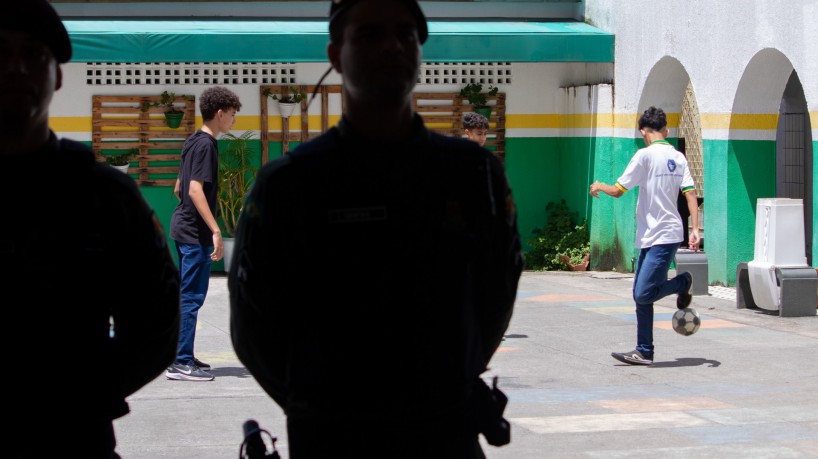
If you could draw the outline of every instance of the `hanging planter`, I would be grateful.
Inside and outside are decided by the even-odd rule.
[[[180,127],[184,114],[183,112],[165,112],[165,116],[168,127],[175,129]]]
[[[487,105],[487,96],[494,97],[497,95],[499,88],[495,86],[489,85],[488,91],[484,93],[483,90],[483,85],[479,83],[470,83],[460,89],[460,97],[467,99],[472,107],[472,111],[481,115],[490,120],[492,109],[493,108]]]
[[[483,116],[488,120],[491,117],[492,109],[490,106],[484,106],[480,107],[475,107],[473,110],[474,112],[479,114]]]
[[[282,118],[289,118],[294,111],[297,105],[295,102],[282,102],[278,101],[279,112]]]
[[[166,109],[164,113],[167,126],[173,129],[179,128],[183,117],[184,117],[184,112],[176,105],[178,99],[182,99],[177,103],[184,103],[185,100],[188,100],[189,96],[177,96],[174,92],[163,91],[158,101],[149,102],[145,102],[141,109],[143,112],[147,112],[151,107],[161,107]]]
[[[106,163],[107,163],[114,168],[126,174],[127,174],[130,166],[130,162],[134,160],[139,153],[139,149],[132,149],[124,153],[106,155],[104,158]]]
[[[271,88],[266,88],[263,93],[263,95],[277,101],[281,118],[289,118],[293,113],[297,105],[307,97],[304,93],[299,92],[299,89],[295,87],[289,87],[289,93],[279,94],[274,94]]]

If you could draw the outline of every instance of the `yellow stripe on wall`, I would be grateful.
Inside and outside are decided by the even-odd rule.
[[[49,117],[49,124],[51,129],[57,132],[92,132],[92,117]]]
[[[553,129],[568,128],[577,129],[600,128],[637,129],[638,114],[619,114],[603,113],[601,114],[510,114],[506,116],[506,129]],[[702,129],[710,129],[777,130],[778,114],[745,114],[701,113]],[[48,122],[53,130],[59,132],[92,132],[92,117],[51,117]],[[233,130],[238,131],[251,130],[260,131],[260,116],[238,116]],[[281,131],[282,119],[277,116],[268,116],[268,122],[270,131]],[[309,120],[309,131],[317,131],[321,129],[321,115],[310,115]],[[668,128],[678,128],[681,114],[671,112],[668,116]],[[301,116],[292,116],[289,121],[290,131],[300,131]],[[813,129],[818,129],[818,112],[809,112]],[[329,125],[334,126],[340,119],[340,115],[329,115]],[[196,128],[202,127],[201,116],[196,116]]]
[[[703,129],[721,129],[726,130],[730,129],[753,130],[777,130],[779,114],[734,114],[724,113],[720,114],[712,113],[701,113],[701,123]]]
[[[553,129],[560,128],[562,124],[561,116],[554,114],[549,115],[545,114],[538,114],[518,115],[506,114],[506,128],[516,128],[520,129],[525,128],[548,128]]]
[[[92,117],[49,117],[49,124],[51,129],[57,132],[92,132]],[[235,131],[243,131],[248,130],[259,131],[261,127],[261,120],[260,116],[237,116],[235,125],[231,128]],[[272,131],[280,131],[282,127],[282,119],[277,116],[268,116],[268,128]],[[321,115],[311,115],[309,118],[309,131],[319,131],[321,128]],[[291,132],[300,131],[301,127],[301,116],[293,116],[289,118],[289,126]],[[340,115],[329,115],[328,122],[330,127],[338,123],[340,119]],[[197,129],[201,127],[203,122],[201,116],[196,116],[195,125]]]
[[[593,128],[606,128],[637,129],[639,115],[634,114],[602,113],[600,114],[535,114],[521,115],[509,114],[506,118],[506,128],[544,129],[575,128],[581,129]],[[669,128],[678,127],[680,117],[678,113],[667,114]]]

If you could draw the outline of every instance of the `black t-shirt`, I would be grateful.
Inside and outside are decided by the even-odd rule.
[[[181,201],[175,210],[171,220],[170,229],[170,236],[178,242],[192,244],[200,244],[208,247],[212,246],[212,233],[199,213],[189,195],[190,180],[202,181],[205,196],[211,212],[215,218],[216,212],[218,189],[218,149],[216,139],[202,130],[198,130],[186,140],[182,150],[179,176]]]

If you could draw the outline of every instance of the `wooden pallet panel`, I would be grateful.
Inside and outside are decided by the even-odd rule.
[[[174,186],[178,174],[181,149],[188,136],[195,132],[195,96],[177,96],[177,104],[185,113],[180,127],[175,129],[169,128],[164,119],[164,108],[152,107],[143,111],[144,104],[159,101],[161,96],[104,96],[94,95],[92,99],[92,147],[99,161],[104,161],[105,154],[125,150],[138,150],[135,160],[139,165],[129,167],[129,174],[136,175],[135,181],[141,186]]]
[[[319,88],[316,98],[320,97],[321,107],[321,131],[308,131],[308,116],[301,116],[301,124],[296,131],[291,130],[289,118],[282,118],[282,130],[274,131],[269,129],[270,99],[263,93],[268,89],[277,94],[285,94],[291,86],[296,87],[309,98],[316,86],[304,85],[265,85],[260,87],[262,161],[266,163],[269,159],[269,142],[282,142],[282,154],[288,153],[290,142],[302,142],[313,139],[329,129],[328,116],[328,101],[331,94],[339,94],[343,91],[341,85],[324,85]],[[463,137],[464,133],[462,126],[462,114],[472,110],[466,99],[460,96],[459,92],[447,93],[415,92],[413,96],[413,105],[416,112],[420,114],[429,129],[447,136]],[[506,105],[506,93],[499,93],[494,96],[486,96],[488,104],[492,108],[486,146],[503,160],[505,156]],[[301,113],[305,113],[307,102],[305,99],[301,104]]]
[[[261,131],[262,163],[269,162],[269,142],[274,141],[282,143],[281,150],[282,155],[288,153],[290,149],[290,142],[303,142],[316,137],[329,129],[329,119],[328,108],[330,95],[335,94],[342,96],[342,85],[320,85],[316,91],[316,85],[263,85],[259,87],[261,117]],[[307,98],[300,102],[300,114],[307,113],[307,104],[313,93],[316,92],[315,97],[320,99],[320,108],[321,126],[320,131],[309,131],[309,116],[301,116],[301,122],[297,130],[291,130],[290,118],[281,118],[282,129],[278,131],[270,130],[269,118],[271,99],[264,94],[268,89],[275,94],[282,95],[289,93],[289,87],[297,87],[300,93],[306,94]],[[275,101],[271,110],[276,113]],[[341,97],[341,103],[343,108],[343,97]]]
[[[443,135],[461,137],[465,135],[462,125],[462,114],[472,110],[467,99],[460,96],[459,92],[453,93],[441,93],[417,92],[413,94],[414,110],[420,114],[428,128]],[[486,96],[487,103],[492,109],[492,113],[489,119],[489,128],[487,134],[486,148],[490,149],[499,157],[504,160],[505,156],[506,106],[506,93],[499,93],[494,96]]]

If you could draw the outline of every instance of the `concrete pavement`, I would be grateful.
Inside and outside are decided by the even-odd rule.
[[[488,458],[799,458],[818,457],[818,317],[783,318],[756,310],[736,309],[732,288],[710,287],[711,296],[694,296],[693,305],[703,318],[702,328],[694,336],[684,337],[670,330],[670,317],[675,308],[675,295],[657,302],[655,322],[655,364],[648,367],[624,365],[611,358],[609,352],[633,350],[636,331],[634,308],[631,297],[632,275],[612,273],[526,272],[522,277],[511,325],[487,377],[497,374],[510,402],[505,414],[512,424],[512,444],[499,448],[484,446]],[[196,356],[213,365],[214,382],[185,382],[165,380],[164,374],[129,398],[132,413],[115,422],[120,453],[124,459],[161,458],[236,458],[242,438],[242,423],[250,417],[279,438],[277,445],[284,458],[288,457],[284,415],[237,360],[229,338],[229,308],[225,276],[213,275],[208,299],[200,312]],[[355,445],[342,446],[354,452]]]

